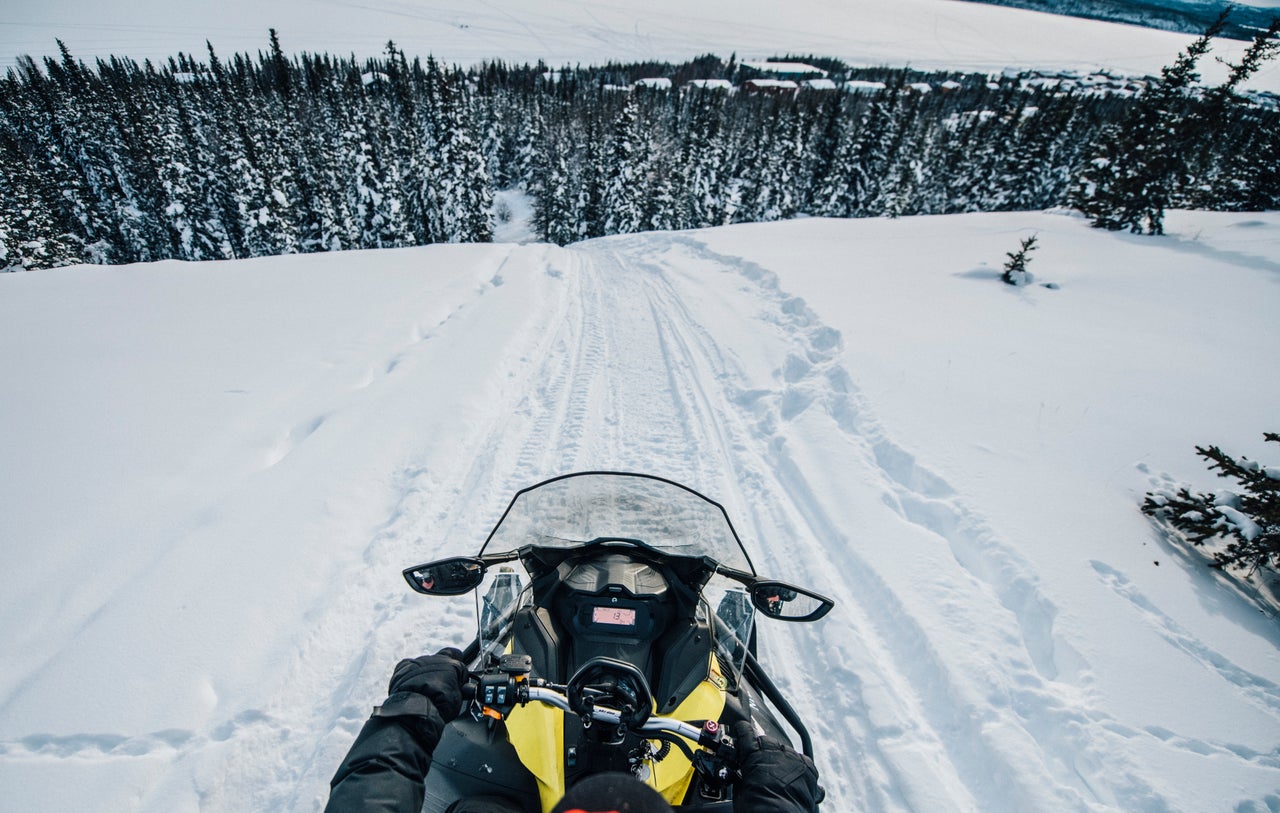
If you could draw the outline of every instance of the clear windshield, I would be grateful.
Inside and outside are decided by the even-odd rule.
[[[702,495],[676,483],[651,476],[621,473],[582,473],[553,479],[519,492],[482,547],[480,553],[512,551],[528,545],[556,548],[573,547],[602,538],[632,539],[677,556],[707,556],[727,567],[754,573],[754,569],[723,507]]]

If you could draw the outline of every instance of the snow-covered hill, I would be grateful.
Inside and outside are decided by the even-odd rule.
[[[192,0],[137,0],[88,3],[83,0],[44,0],[36,4],[9,2],[0,16],[0,67],[15,65],[18,54],[57,55],[57,37],[82,59],[116,55],[162,63],[179,51],[206,59],[206,39],[222,54],[267,50],[269,27],[278,29],[285,50],[369,56],[380,53],[390,38],[411,57],[432,54],[447,63],[471,65],[486,59],[562,65],[659,60],[680,62],[708,52],[750,60],[784,54],[817,54],[845,59],[852,64],[985,71],[1018,68],[1089,71],[1107,69],[1130,75],[1155,74],[1192,40],[1192,36],[954,0],[700,0],[652,0],[641,4],[574,0],[488,0],[482,3],[445,0],[425,4],[403,0],[221,0],[218,4]],[[1249,87],[1280,93],[1280,67],[1273,64],[1254,77]],[[1207,82],[1225,77],[1225,68],[1207,59],[1202,67]],[[1214,54],[1237,58],[1245,43],[1221,43]]]
[[[424,600],[404,588],[399,569],[437,556],[474,551],[514,490],[555,473],[599,467],[637,469],[681,480],[725,502],[762,571],[809,584],[840,602],[819,625],[763,631],[763,658],[814,728],[831,811],[1263,811],[1280,807],[1280,641],[1275,623],[1160,540],[1137,510],[1142,493],[1165,476],[1216,486],[1191,447],[1200,442],[1266,460],[1280,395],[1280,215],[1171,214],[1165,239],[1096,232],[1067,214],[1017,214],[851,221],[812,220],[610,238],[573,246],[447,246],[214,263],[72,268],[0,277],[0,652],[0,811],[313,811],[323,804],[327,781],[398,658],[469,637],[470,604]],[[1041,237],[1031,268],[1041,284],[1014,289],[996,279],[1005,254],[1032,232]]]

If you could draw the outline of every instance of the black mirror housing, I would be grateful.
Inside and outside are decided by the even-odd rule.
[[[783,582],[769,580],[756,582],[750,586],[750,593],[753,605],[766,617],[795,622],[809,622],[818,620],[827,614],[834,606],[833,600],[807,590]]]
[[[425,595],[444,596],[452,596],[461,595],[471,591],[480,585],[486,573],[487,565],[482,559],[471,557],[455,557],[408,568],[402,574],[412,589]]]

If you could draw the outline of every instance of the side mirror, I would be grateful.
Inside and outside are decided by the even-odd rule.
[[[403,571],[404,578],[414,590],[425,595],[452,596],[464,594],[480,586],[486,571],[486,565],[483,560],[471,557],[456,557],[413,567]]]
[[[787,621],[804,622],[815,621],[826,615],[834,606],[834,601],[798,587],[777,581],[759,581],[751,586],[750,592],[753,605],[765,616]]]

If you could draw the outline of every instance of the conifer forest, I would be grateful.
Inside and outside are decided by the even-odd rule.
[[[687,63],[560,68],[493,62],[466,69],[407,57],[392,44],[375,60],[283,53],[273,31],[269,49],[255,56],[178,55],[163,65],[113,58],[89,67],[64,48],[62,59],[25,60],[0,81],[0,268],[42,268],[77,262],[120,263],[166,259],[200,260],[492,239],[495,191],[517,188],[531,196],[537,235],[559,244],[610,234],[812,216],[856,217],[1037,209],[1076,204],[1093,194],[1093,180],[1142,95],[1011,75],[921,73],[905,69],[852,69],[837,61],[808,59],[830,73],[836,89],[746,90],[744,66],[709,55]],[[1202,126],[1205,136],[1164,144],[1177,154],[1177,178],[1161,203],[1207,209],[1273,209],[1280,206],[1280,115],[1272,97],[1220,99],[1213,121],[1197,119],[1195,95],[1179,91],[1160,100],[1165,116]],[[671,83],[636,83],[663,76]]]

